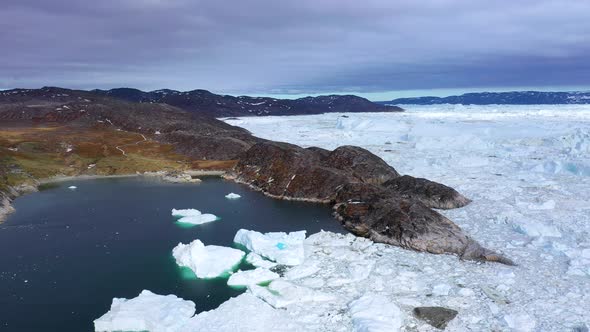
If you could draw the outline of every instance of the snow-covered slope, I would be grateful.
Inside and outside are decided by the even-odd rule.
[[[453,220],[484,246],[501,249],[519,265],[512,267],[459,261],[453,257],[421,254],[393,248],[381,250],[380,262],[370,269],[371,290],[387,294],[405,311],[405,306],[445,306],[459,311],[457,318],[450,322],[447,329],[452,331],[497,329],[501,330],[518,329],[541,331],[562,331],[590,324],[590,133],[590,106],[575,105],[511,106],[482,106],[441,105],[408,107],[403,114],[327,114],[310,116],[243,118],[227,122],[247,129],[259,137],[283,140],[305,146],[318,146],[330,149],[346,144],[362,146],[381,157],[403,174],[424,177],[452,186],[474,201],[468,207],[441,212]],[[362,284],[368,281],[355,280],[351,283]],[[305,263],[295,269],[306,268]],[[379,281],[378,275],[386,276]]]

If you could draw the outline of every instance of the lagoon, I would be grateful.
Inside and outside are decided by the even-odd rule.
[[[196,303],[197,312],[214,309],[226,300],[244,291],[226,286],[227,279],[221,278],[207,280],[197,279],[191,271],[179,268],[171,255],[172,248],[180,242],[188,243],[197,238],[209,245],[234,246],[233,238],[238,229],[243,228],[262,232],[307,230],[308,235],[323,230],[343,232],[339,222],[332,218],[330,209],[325,205],[271,199],[245,186],[214,177],[208,177],[200,184],[172,184],[138,178],[117,178],[67,181],[47,186],[41,191],[18,198],[14,203],[16,210],[0,228],[0,331],[93,331],[92,321],[108,311],[113,297],[134,298],[145,288],[159,294],[173,294]],[[177,223],[170,213],[173,208],[192,208],[217,215],[221,220],[191,227]],[[228,200],[224,196],[231,192],[241,195],[240,199]],[[239,268],[248,269],[245,262]]]

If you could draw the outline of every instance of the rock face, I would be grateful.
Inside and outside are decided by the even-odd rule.
[[[396,170],[368,151],[358,147],[344,146],[332,151],[316,148],[302,148],[292,144],[273,142],[262,142],[256,144],[242,155],[232,174],[236,181],[247,184],[273,197],[284,199],[303,200],[327,203],[333,206],[335,215],[349,231],[359,236],[367,237],[376,242],[386,243],[410,249],[438,254],[451,253],[470,260],[496,261],[511,264],[510,260],[482,247],[468,236],[454,223],[431,208],[460,208],[471,202],[452,188],[428,180],[399,175]]]

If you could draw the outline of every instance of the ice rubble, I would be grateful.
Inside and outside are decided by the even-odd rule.
[[[179,298],[173,295],[157,295],[147,290],[143,290],[138,297],[132,299],[114,298],[110,310],[104,315],[94,321],[95,331],[99,332],[122,331],[139,331],[162,332],[180,331],[180,328],[195,314],[195,304],[191,301],[187,301]]]
[[[277,263],[291,266],[301,264],[304,258],[303,242],[305,239],[306,231],[300,231],[287,233],[281,232],[276,232],[262,233],[250,230],[240,229],[236,234],[234,238],[234,242],[242,245],[249,250]]]
[[[187,223],[197,225],[206,223],[218,220],[219,218],[212,214],[202,214],[199,210],[193,209],[182,209],[178,210],[176,209],[172,209],[172,216],[178,218],[177,222]]]
[[[198,278],[215,278],[233,270],[241,261],[245,254],[243,251],[232,248],[212,245],[206,246],[198,239],[188,244],[179,243],[172,251],[173,256],[179,266],[190,268]]]
[[[383,265],[378,258],[366,280],[343,284],[344,288],[371,282],[377,291],[382,290],[404,310],[406,305],[434,305],[451,307],[461,312],[449,325],[448,330],[510,330],[505,316],[526,314],[535,325],[534,330],[563,331],[588,323],[587,314],[590,310],[590,152],[590,105],[476,106],[441,105],[431,106],[417,106],[405,105],[406,112],[395,114],[348,114],[346,119],[339,114],[282,117],[244,118],[225,121],[245,128],[260,137],[271,139],[279,134],[288,143],[333,149],[340,145],[359,145],[378,155],[402,173],[431,179],[452,186],[474,201],[464,208],[441,212],[458,224],[469,234],[487,247],[496,248],[515,260],[518,266],[510,269],[492,264],[479,265],[451,260],[446,256],[434,256],[387,248],[382,254],[391,261]],[[310,276],[300,279],[305,285],[322,288],[340,277],[325,279]],[[449,285],[448,295],[424,298],[423,294],[431,294],[436,285]],[[296,268],[313,272],[307,257],[305,263]],[[375,278],[384,273],[395,280],[386,282]],[[422,329],[422,325],[407,318],[405,326],[414,324]],[[285,276],[298,273],[294,267]],[[347,267],[349,275],[341,279],[354,280]]]
[[[349,309],[352,319],[354,331],[363,332],[393,332],[400,331],[403,321],[403,315],[399,307],[390,301],[384,295],[379,295],[367,294],[353,301],[349,305]]]
[[[238,271],[230,276],[227,283],[230,286],[237,286],[242,287],[253,286],[272,281],[273,280],[279,278],[278,274],[264,268],[257,268],[253,270]]]
[[[237,199],[241,197],[241,196],[232,192],[232,193],[227,194],[225,197],[225,198],[230,199]]]

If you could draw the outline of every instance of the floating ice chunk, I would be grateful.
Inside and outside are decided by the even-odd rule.
[[[249,287],[250,292],[263,300],[275,308],[282,308],[291,304],[307,302],[318,302],[331,301],[336,300],[334,296],[286,281],[278,279],[271,282],[268,287],[263,287],[255,285]]]
[[[210,222],[215,221],[219,219],[218,217],[212,214],[202,214],[199,210],[193,209],[184,209],[180,210],[172,209],[172,216],[179,217],[178,222],[194,224],[197,225]]]
[[[283,332],[304,331],[284,310],[276,310],[260,299],[249,293],[244,293],[223,303],[217,308],[213,310],[200,313],[190,320],[188,324],[183,327],[183,331],[216,332],[230,332],[243,331],[256,332],[279,331]]]
[[[539,221],[523,219],[518,221],[514,226],[514,228],[516,231],[529,236],[530,237],[561,237],[561,233],[555,225],[546,223]]]
[[[182,217],[193,216],[197,216],[201,215],[201,212],[199,210],[193,209],[182,209],[176,210],[178,209],[172,209],[172,216],[175,217]]]
[[[233,193],[229,193],[229,194],[225,196],[225,198],[230,199],[237,199],[241,197],[240,195]]]
[[[541,204],[529,204],[529,209],[534,210],[551,210],[555,208],[556,204],[557,203],[553,200],[549,200]]]
[[[385,297],[381,295],[367,294],[353,301],[348,305],[350,314],[352,318],[353,330],[361,332],[389,332],[400,331],[404,318],[400,308]]]
[[[214,278],[222,275],[227,272],[231,272],[241,261],[245,254],[243,251],[232,248],[212,245],[206,246],[198,239],[188,244],[179,243],[173,250],[173,255],[178,265],[189,268],[200,278]]]
[[[239,271],[231,275],[227,283],[230,286],[247,286],[258,285],[262,283],[269,282],[275,279],[279,278],[279,275],[267,269],[263,268],[258,268],[254,270]]]
[[[68,189],[73,190],[77,189],[77,186],[72,186],[74,185],[70,186],[69,185]]]
[[[95,331],[99,332],[114,331],[144,331],[157,332],[180,331],[180,327],[186,323],[195,314],[195,304],[191,301],[184,300],[173,295],[157,295],[147,290],[143,290],[138,297],[132,299],[114,298],[110,310],[101,317],[94,321]]]
[[[248,249],[279,264],[294,266],[302,263],[304,259],[304,253],[303,242],[305,238],[306,231],[300,231],[288,233],[280,232],[271,232],[263,234],[255,231],[240,229],[236,234],[233,241],[244,246]]]
[[[446,284],[438,284],[433,287],[432,294],[436,296],[447,296],[449,293],[451,289],[451,286]]]
[[[527,314],[523,313],[519,314],[513,314],[504,316],[504,319],[510,328],[514,331],[522,332],[526,332],[533,331],[536,325],[535,320]]]
[[[276,263],[269,261],[265,259],[259,255],[253,252],[249,252],[245,259],[245,261],[256,267],[260,267],[268,269],[277,265]]]
[[[197,225],[206,223],[218,220],[219,218],[216,216],[212,214],[202,214],[198,216],[189,216],[178,219],[178,222],[187,223]]]

